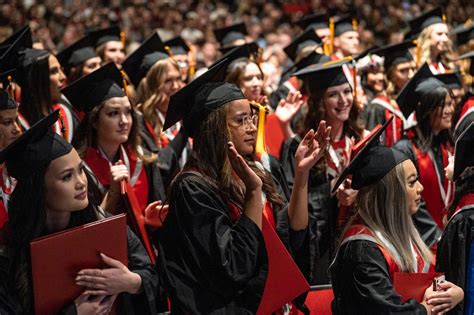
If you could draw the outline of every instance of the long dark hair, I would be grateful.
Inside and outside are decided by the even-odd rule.
[[[202,180],[219,189],[220,194],[224,200],[234,202],[241,206],[244,204],[244,188],[242,183],[232,175],[232,168],[228,156],[228,143],[230,140],[230,135],[227,125],[227,109],[226,105],[210,113],[201,123],[194,134],[193,143],[193,153],[185,167],[187,169],[192,169],[200,171],[203,175]],[[256,164],[253,156],[247,156],[245,157],[252,170],[262,179],[263,185],[263,191],[266,195],[268,200],[272,205],[274,210],[277,211],[282,208],[284,203],[277,191],[271,174],[260,169]]]
[[[30,260],[29,244],[33,239],[50,234],[46,226],[45,192],[44,181],[47,168],[44,168],[30,175],[26,180],[19,180],[12,195],[9,207],[9,220],[7,227],[9,233],[7,236],[7,251],[11,262],[9,277],[9,288],[12,288],[13,294],[18,300],[25,314],[34,314],[32,280]],[[94,185],[90,175],[86,172],[88,183],[88,190],[89,204],[85,209],[71,213],[71,217],[67,228],[71,228],[97,220],[97,206],[100,201],[97,188]]]
[[[50,53],[48,53],[38,58],[32,63],[21,87],[21,102],[19,108],[20,112],[31,126],[45,116],[43,110],[51,108],[52,104],[50,89],[49,60]]]
[[[422,96],[418,105],[416,108],[417,129],[421,138],[421,148],[426,151],[433,146],[434,136],[432,129],[432,116],[438,112],[438,115],[442,115],[442,112],[447,94],[449,94],[452,100],[454,100],[454,96],[450,88],[445,86],[438,86]],[[450,128],[442,130],[437,137],[438,143],[454,145],[452,133]]]

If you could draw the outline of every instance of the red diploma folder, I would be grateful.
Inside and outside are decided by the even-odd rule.
[[[34,240],[30,243],[35,309],[36,315],[51,314],[56,314],[62,309],[72,303],[77,297],[83,293],[84,289],[75,283],[75,278],[80,270],[91,268],[107,268],[99,254],[102,253],[127,265],[128,261],[126,218],[125,213],[67,230],[56,233]]]
[[[438,273],[433,272],[429,273],[394,273],[394,288],[397,293],[402,296],[402,301],[405,301],[409,299],[415,299],[417,302],[421,303],[423,299],[425,291],[432,283],[433,279],[443,274],[444,273]]]
[[[262,232],[265,242],[268,258],[268,273],[263,294],[262,299],[257,312],[258,315],[268,315],[277,310],[285,304],[290,302],[297,297],[311,288],[296,264],[272,227],[264,216],[262,219]]]
[[[140,207],[135,193],[130,183],[126,180],[122,180],[121,185],[121,192],[127,208],[127,212],[131,227],[134,232],[141,240],[149,256],[152,263],[155,264],[156,257],[150,242],[147,232],[145,224],[145,219],[143,211]]]

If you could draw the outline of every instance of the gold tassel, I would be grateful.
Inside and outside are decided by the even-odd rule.
[[[195,54],[195,50],[193,45],[191,45],[189,46],[190,50],[190,58],[189,63],[188,78],[188,82],[190,82],[193,78],[195,74],[195,68],[196,64],[195,59],[196,55]]]
[[[334,42],[335,30],[335,26],[334,17],[331,17],[329,21],[330,39],[329,51],[329,55],[333,53],[334,49]]]
[[[464,24],[464,28],[466,28],[472,23],[472,19],[470,18],[468,18]]]
[[[122,70],[120,70],[120,71],[122,75],[122,79],[123,87],[126,95],[130,100],[130,98],[128,90],[128,85],[126,77],[126,73]]]
[[[416,40],[413,41],[413,42],[416,46],[416,64],[417,68],[419,68],[421,59],[421,48],[419,42]]]
[[[66,129],[62,113],[61,112],[60,110],[59,112],[59,118],[61,126],[61,131],[63,138],[67,140],[68,138],[67,129]]]
[[[126,32],[122,31],[120,33],[120,39],[124,47],[125,47],[126,42],[126,38],[125,33]]]
[[[358,27],[358,23],[356,18],[354,17],[352,20],[352,27],[354,31],[357,31]]]
[[[7,89],[7,90],[12,98],[13,99],[16,101],[15,98],[15,92],[12,78],[11,74],[10,76],[9,74],[7,78],[9,82]]]
[[[261,65],[263,61],[263,49],[259,47],[258,49],[257,56],[257,61],[258,65]]]
[[[259,158],[266,152],[265,137],[265,118],[267,112],[266,111],[265,107],[258,103],[258,102],[253,101],[249,103],[253,108],[258,109],[258,120],[259,118],[257,129],[257,135],[255,151],[257,155]]]
[[[447,24],[446,23],[447,19],[445,14],[442,14],[442,19],[443,23]]]
[[[323,45],[323,51],[326,56],[329,56],[330,52],[329,54],[329,48],[326,42],[324,42]]]
[[[353,76],[354,90],[353,95],[354,93],[354,100],[358,101],[357,100],[357,96],[358,98],[357,91],[357,70],[355,61],[353,59],[353,64],[352,62],[353,68]]]
[[[173,54],[170,47],[168,46],[164,46],[164,48],[167,54],[172,58],[175,56]]]

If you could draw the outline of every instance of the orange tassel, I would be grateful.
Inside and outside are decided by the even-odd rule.
[[[122,75],[123,86],[126,96],[130,99],[129,93],[128,90],[128,85],[126,77],[126,73],[122,70],[120,70],[120,71]]]
[[[335,24],[334,19],[332,16],[329,21],[330,38],[329,53],[330,54],[332,54],[334,50],[334,44],[335,28]]]
[[[13,99],[15,100],[15,93],[12,77],[10,74],[7,78],[9,82],[8,86],[6,90],[7,90],[12,98]]]
[[[443,23],[446,23],[447,19],[445,13],[444,15],[443,13],[442,18]]]
[[[354,93],[354,100],[357,100],[358,95],[357,94],[357,70],[355,61],[354,59],[352,64],[353,66],[353,76],[354,90],[353,95]]]
[[[196,55],[195,54],[195,50],[193,45],[190,45],[190,56],[189,65],[188,78],[188,82],[193,79],[193,78],[195,74],[195,68],[196,64],[195,59]]]
[[[125,33],[126,32],[122,31],[120,33],[120,40],[122,43],[125,48],[126,41],[126,38]]]
[[[59,112],[59,118],[61,126],[61,131],[63,138],[67,140],[68,138],[67,129],[66,129],[62,113],[61,112],[60,110]]]
[[[267,112],[266,111],[265,107],[258,103],[258,102],[253,101],[249,103],[253,108],[258,109],[258,120],[259,118],[257,129],[257,136],[255,150],[256,155],[257,155],[260,159],[262,155],[266,153],[265,132],[265,121]]]
[[[357,31],[358,27],[358,23],[356,18],[354,17],[352,20],[352,27],[354,31]]]
[[[262,64],[263,60],[263,49],[259,47],[258,50],[257,57],[258,55],[257,59],[257,63],[260,65]]]
[[[416,64],[417,68],[419,68],[421,59],[421,48],[419,42],[416,40],[412,42],[415,44],[416,44]]]

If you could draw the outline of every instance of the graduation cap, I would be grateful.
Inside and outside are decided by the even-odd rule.
[[[163,43],[164,45],[169,47],[173,55],[180,55],[187,54],[190,50],[189,46],[186,43],[181,36],[179,36],[174,38]]]
[[[93,41],[91,36],[85,36],[68,47],[59,52],[56,56],[61,65],[66,68],[69,68],[77,66],[86,61],[90,59],[98,56],[93,47],[94,45]]]
[[[376,50],[372,51],[372,53],[384,58],[384,67],[387,72],[390,67],[398,64],[413,61],[413,57],[410,52],[409,49],[417,45],[412,41],[405,41],[401,43],[384,46]]]
[[[415,74],[412,78],[404,87],[397,97],[396,101],[406,119],[410,116],[410,115],[416,108],[420,100],[425,94],[439,86],[445,86],[442,82],[435,78],[429,67],[426,62]]]
[[[457,139],[455,145],[454,164],[453,177],[453,181],[456,181],[467,168],[474,167],[474,154],[472,154],[472,149],[474,146],[474,122],[471,123],[461,134]]]
[[[461,76],[459,71],[454,71],[456,72],[448,72],[440,74],[436,74],[434,77],[442,82],[451,89],[462,89],[463,87],[461,79]]]
[[[346,32],[353,31],[357,31],[357,20],[355,16],[351,15],[346,15],[342,17],[335,21],[334,28],[334,36],[339,36]]]
[[[360,150],[343,171],[337,180],[332,191],[333,194],[349,175],[352,175],[352,179],[351,188],[357,190],[376,183],[385,177],[395,166],[408,159],[409,157],[398,150],[380,145],[380,137],[387,127],[389,123],[393,120],[393,115],[381,128],[368,139],[367,144]]]
[[[470,65],[469,74],[472,76],[474,76],[474,51],[471,51],[467,53],[460,56],[459,56],[457,60],[468,59],[470,59]]]
[[[471,40],[474,39],[474,23],[470,22],[470,23],[460,25],[453,29],[452,33],[451,34],[456,36],[456,43],[458,46],[466,44]]]
[[[311,30],[315,30],[329,27],[329,17],[326,13],[318,14],[314,13],[306,16],[295,22],[296,26],[297,25],[304,30],[311,29]]]
[[[301,70],[312,65],[325,63],[331,61],[330,57],[326,55],[315,52],[317,51],[312,51],[308,56],[304,57],[300,60],[287,69],[282,75],[283,80],[282,82],[286,81],[292,72]]]
[[[221,60],[227,59],[227,61],[229,64],[234,61],[240,58],[248,58],[256,62],[258,62],[259,49],[260,49],[257,43],[255,42],[251,42],[253,43],[248,43],[243,45],[237,46],[236,46],[231,50],[222,56],[220,59]],[[216,62],[217,63],[220,61]]]
[[[245,40],[245,36],[248,34],[244,23],[238,23],[240,24],[235,24],[231,26],[217,29],[213,30],[216,38],[220,43],[222,47],[231,46],[234,41],[241,39]]]
[[[186,86],[171,96],[165,122],[163,128],[164,131],[178,122],[183,119],[185,127],[191,136],[204,118],[212,111],[229,102],[240,99],[246,99],[239,87],[229,83],[224,83],[226,69],[229,61],[224,59],[214,65],[206,72],[192,81]]]
[[[2,42],[0,45],[4,46],[5,45],[10,45],[17,41],[17,40],[21,38],[23,39],[25,48],[28,47],[32,47],[32,43],[33,45],[31,30],[28,25],[26,25],[18,31]]]
[[[88,32],[87,36],[89,36],[93,41],[95,49],[96,48],[107,42],[112,41],[119,41],[123,42],[124,41],[123,34],[118,26],[112,26],[112,27],[101,29],[96,30]]]
[[[11,82],[13,81],[15,77],[16,69],[12,69],[1,73],[0,74],[0,83],[2,83],[4,89],[5,89],[10,86]]]
[[[293,74],[293,76],[296,76],[302,79],[310,90],[324,90],[330,87],[340,85],[349,82],[344,72],[343,67],[344,65],[349,64],[353,60],[349,60],[345,60],[326,62],[327,63],[313,65],[305,68]]]
[[[61,93],[64,94],[74,107],[83,112],[90,112],[94,107],[98,106],[103,102],[114,97],[123,97],[127,95],[123,89],[122,91],[123,78],[121,73],[112,62],[105,65],[93,72],[85,76],[70,84],[61,90]]]
[[[25,28],[20,31],[16,33],[11,37],[6,40],[10,43],[2,45],[2,49],[3,53],[0,59],[0,71],[5,71],[10,70],[17,67],[19,56],[19,52],[25,49],[32,47],[31,33],[29,28]],[[14,37],[14,41],[9,40]]]
[[[5,89],[0,89],[0,110],[4,110],[13,109],[17,108],[17,104],[15,101]]]
[[[38,171],[47,168],[52,161],[71,152],[73,147],[66,140],[56,133],[51,130],[51,126],[59,119],[59,110],[57,110],[39,121],[8,146],[4,150],[0,152],[0,163],[6,162],[7,169],[10,175],[19,181],[26,180]]]
[[[132,83],[137,88],[141,80],[145,77],[147,73],[156,62],[160,60],[165,59],[171,57],[166,52],[165,47],[162,42],[158,34],[156,32],[151,36],[137,49],[130,55],[125,60],[122,64],[122,67],[125,71],[129,77]]]
[[[49,52],[45,50],[28,48],[21,51],[17,54],[17,59],[15,80],[21,87],[25,83],[30,71],[32,65],[37,62],[41,58],[45,58],[49,56]]]
[[[410,30],[408,36],[412,37],[422,32],[422,30],[431,25],[445,22],[445,20],[441,7],[437,7],[425,12],[409,21]]]
[[[311,28],[309,28],[301,34],[287,46],[284,49],[285,52],[292,61],[295,61],[298,55],[304,47],[312,46],[316,46],[320,44],[321,40]]]

